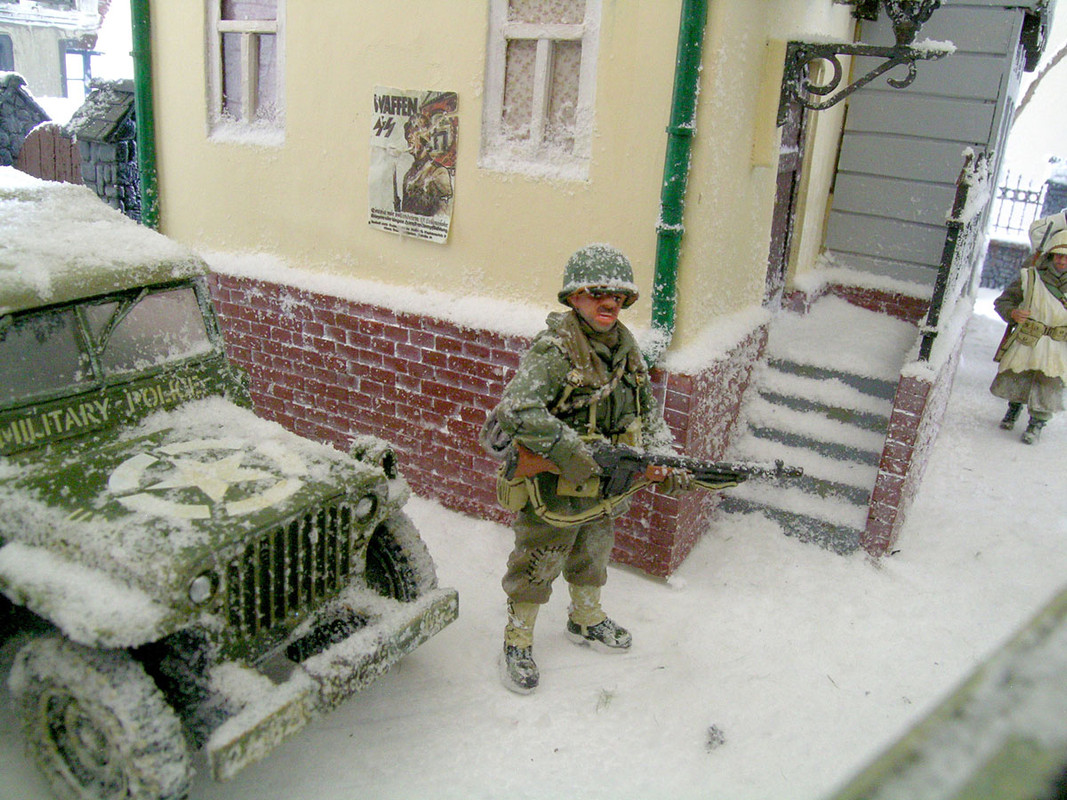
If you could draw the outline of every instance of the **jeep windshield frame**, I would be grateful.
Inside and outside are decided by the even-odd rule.
[[[40,402],[47,402],[150,376],[188,363],[223,356],[222,341],[207,291],[202,281],[191,279],[144,287],[8,315],[0,320],[0,411]]]

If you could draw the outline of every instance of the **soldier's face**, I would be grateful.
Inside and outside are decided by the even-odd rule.
[[[1067,254],[1058,252],[1053,254],[1052,265],[1054,269],[1060,272],[1067,271]]]
[[[598,292],[594,295],[583,289],[569,297],[569,302],[583,320],[594,330],[598,332],[607,332],[616,324],[619,313],[626,298],[624,294],[618,293],[606,293]]]

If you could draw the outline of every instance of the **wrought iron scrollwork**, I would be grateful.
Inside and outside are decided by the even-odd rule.
[[[788,43],[778,118],[778,125],[784,124],[788,103],[795,102],[811,110],[823,110],[831,107],[887,72],[899,66],[905,66],[908,74],[899,78],[886,78],[893,88],[905,88],[915,80],[917,73],[916,62],[922,60],[937,60],[953,51],[951,45],[928,44],[917,48],[912,44],[920,28],[940,5],[941,0],[880,0],[892,22],[896,41],[894,46],[876,46],[859,43],[821,43],[794,41]],[[841,58],[845,56],[862,56],[883,59],[874,68],[842,87],[845,71]],[[809,65],[820,61],[829,63],[833,74],[825,81],[813,80]],[[855,11],[869,18],[875,3],[867,2]]]

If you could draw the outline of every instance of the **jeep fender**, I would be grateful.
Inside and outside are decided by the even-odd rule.
[[[178,627],[178,613],[154,600],[141,590],[118,582],[100,571],[75,563],[44,549],[16,542],[11,542],[0,548],[0,590],[14,603],[25,607],[54,624],[71,640],[90,647],[127,648],[158,640]]]

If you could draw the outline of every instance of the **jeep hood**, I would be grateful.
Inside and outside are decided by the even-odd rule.
[[[318,507],[348,494],[355,498],[372,491],[384,502],[390,491],[381,472],[329,446],[306,440],[221,398],[208,398],[151,416],[140,425],[116,435],[97,435],[42,455],[0,458],[0,540],[41,548],[60,558],[102,572],[113,580],[133,585],[150,597],[169,605],[208,560],[224,560],[255,532],[287,521],[309,507]]]

